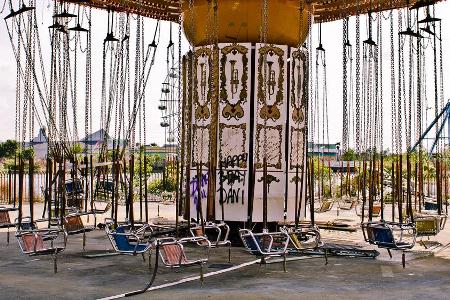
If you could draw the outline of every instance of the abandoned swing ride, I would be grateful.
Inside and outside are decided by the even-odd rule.
[[[134,296],[156,288],[163,264],[171,269],[194,266],[196,280],[258,264],[280,263],[286,273],[292,261],[323,257],[326,266],[331,256],[366,263],[362,258],[383,262],[398,259],[403,270],[418,253],[432,255],[447,249],[445,234],[449,200],[450,150],[450,104],[444,99],[445,14],[439,12],[446,2],[426,0],[359,0],[355,1],[283,0],[210,0],[48,1],[4,1],[1,11],[16,70],[14,139],[16,146],[0,176],[0,229],[5,232],[7,248],[0,250],[51,259],[53,273],[72,272],[64,266],[64,256],[123,262],[124,255],[141,256],[148,264],[144,286],[119,296]],[[326,37],[328,24],[339,24],[343,40],[333,46]],[[339,142],[331,139],[337,104],[342,108]],[[164,147],[159,147],[148,138],[157,131]],[[329,66],[342,62],[339,71]],[[222,270],[204,273],[212,266]],[[331,90],[338,80],[339,92]]]

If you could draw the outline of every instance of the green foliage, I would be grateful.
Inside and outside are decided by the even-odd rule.
[[[82,148],[81,144],[78,143],[76,144],[72,147],[71,152],[75,154],[75,155],[77,154],[81,154],[83,151],[83,146]]]
[[[158,179],[155,180],[149,184],[148,189],[149,192],[156,195],[160,195],[164,192],[171,192],[175,191],[177,186],[176,181],[174,177],[168,177],[164,179],[166,180]]]
[[[328,178],[329,174],[333,173],[332,172],[330,168],[329,168],[327,164],[324,164],[324,162],[317,158],[315,159],[314,160],[314,176],[317,180],[320,178],[325,177],[323,178]]]
[[[345,153],[342,154],[341,159],[341,160],[346,161],[353,161],[357,160],[357,156],[356,152],[352,149],[348,149]]]
[[[0,158],[13,158],[16,153],[19,147],[19,146],[18,142],[11,140],[7,140],[6,142],[0,143]]]
[[[157,168],[163,170],[164,168],[164,160],[161,156],[157,155],[146,155],[146,166],[144,166],[145,158],[144,160],[144,155],[142,152],[141,155],[137,155],[135,156],[134,165],[134,170],[135,176],[139,176],[139,173],[145,174],[145,173],[149,174],[157,172]],[[129,167],[127,164],[127,168],[129,171]]]
[[[20,153],[20,157],[25,160],[27,161],[31,159],[32,158],[34,158],[35,154],[35,152],[33,148],[31,147],[26,149],[25,149]]]

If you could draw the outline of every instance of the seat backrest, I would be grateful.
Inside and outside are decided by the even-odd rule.
[[[112,235],[117,248],[120,251],[128,251],[128,250],[133,247],[131,246],[127,237],[123,235],[120,235],[125,233],[125,229],[123,226],[119,226],[115,231],[114,233],[111,233]],[[113,234],[115,233],[121,233],[119,234]]]
[[[263,252],[264,251],[263,247],[261,245],[261,237],[259,236],[255,236],[248,234],[247,234],[243,236],[243,239],[246,247],[248,251],[254,255],[260,254],[260,248]],[[256,239],[256,244],[255,242]],[[259,250],[258,248],[259,246]]]
[[[182,248],[179,244],[162,244],[160,249],[164,262],[164,264],[169,265],[179,265],[180,263],[180,256],[181,258],[181,263],[186,263],[187,261],[185,254]]]
[[[97,184],[97,190],[106,193],[110,193],[114,192],[114,182],[109,180],[104,180],[102,181],[98,181]]]
[[[300,242],[296,233],[293,232],[289,234],[289,236],[291,240],[295,247],[299,249],[302,248],[301,242]]]
[[[67,216],[65,219],[65,227],[67,231],[68,232],[72,232],[84,229],[84,225],[82,221],[81,216],[77,215],[72,215],[74,216]]]
[[[108,192],[114,192],[114,182],[112,181],[105,181],[103,184],[103,188]]]
[[[372,214],[375,215],[379,215],[381,211],[381,205],[374,205],[373,207]]]
[[[193,231],[196,237],[200,237],[204,236],[204,233],[201,227],[198,227],[193,230]]]
[[[65,190],[67,194],[80,194],[84,193],[81,181],[78,179],[74,179],[76,180],[66,182],[64,186],[65,186]]]
[[[440,223],[438,219],[439,218],[435,218],[432,217],[428,218],[419,218],[415,220],[416,222],[416,226],[417,234],[420,235],[433,235],[438,233],[440,229]]]
[[[426,201],[425,200],[425,204],[424,206],[425,210],[438,210],[438,206],[436,202]]]
[[[39,251],[44,249],[44,243],[42,235],[38,234],[36,235],[32,233],[26,233],[22,235],[21,234],[21,238],[23,246],[23,250],[28,253],[31,252]]]
[[[8,211],[0,211],[0,224],[11,224],[10,217]]]
[[[320,211],[325,212],[330,210],[331,208],[332,202],[330,201],[324,201],[322,204],[321,209],[320,207]]]
[[[201,237],[205,236],[204,232],[202,228],[203,227],[196,227],[195,229],[194,227],[193,233],[195,237]],[[199,242],[198,243],[198,244],[204,246],[209,245],[208,241],[204,240],[203,240]]]
[[[375,226],[369,226],[368,229],[368,236],[370,240],[376,244],[390,245],[394,245],[395,244],[394,237],[392,231],[389,227]]]

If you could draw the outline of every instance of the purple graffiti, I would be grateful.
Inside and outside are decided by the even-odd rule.
[[[191,179],[190,183],[191,193],[191,197],[193,197],[195,207],[197,207],[198,199],[198,185],[199,180],[197,179],[197,175]],[[207,197],[208,173],[202,174],[200,182],[201,195],[201,199],[206,199]]]

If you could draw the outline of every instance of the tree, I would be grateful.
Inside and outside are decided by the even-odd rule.
[[[341,156],[341,160],[346,161],[355,161],[357,158],[357,156],[354,150],[353,149],[349,149]]]
[[[0,158],[13,158],[16,153],[18,149],[19,144],[16,141],[12,140],[7,140],[6,142],[2,143],[0,143]]]
[[[29,160],[34,157],[35,153],[34,149],[31,146],[30,148],[24,149],[21,154],[21,157],[25,160]]]

